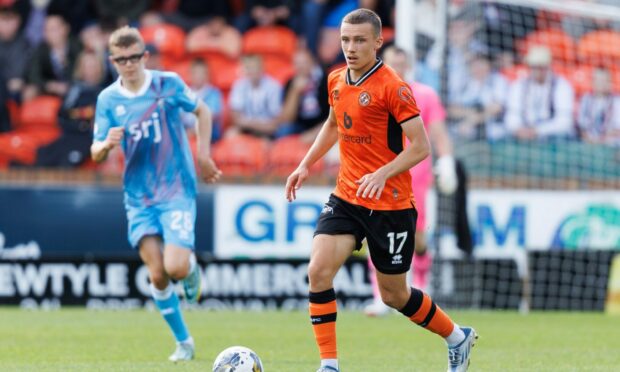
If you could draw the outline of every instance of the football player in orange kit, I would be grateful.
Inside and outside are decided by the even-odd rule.
[[[340,152],[340,166],[336,187],[322,211],[316,228],[308,270],[309,284],[309,310],[313,328],[321,359],[321,365],[317,372],[339,371],[336,340],[336,328],[337,308],[333,280],[337,272],[354,250],[360,249],[362,240],[366,237],[371,258],[377,271],[376,275],[383,302],[400,312],[415,323],[443,337],[448,345],[449,371],[466,371],[469,363],[470,352],[476,338],[475,329],[456,325],[441,308],[436,305],[428,295],[417,289],[408,287],[406,277],[412,261],[417,213],[414,204],[409,169],[428,157],[430,150],[425,129],[409,85],[401,80],[394,71],[377,58],[377,50],[382,46],[381,21],[375,12],[365,9],[357,9],[344,16],[340,29],[341,44],[348,65],[331,73],[328,79],[330,113],[317,138],[297,169],[287,179],[285,192],[288,200],[293,202],[298,191],[308,176],[310,167],[325,154],[338,141]],[[405,137],[410,142],[405,148]]]

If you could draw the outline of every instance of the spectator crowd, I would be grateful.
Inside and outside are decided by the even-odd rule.
[[[178,73],[214,113],[213,139],[215,160],[238,169],[265,170],[267,160],[285,162],[290,169],[299,159],[284,159],[297,156],[310,146],[328,113],[326,82],[329,71],[344,65],[339,38],[339,22],[343,15],[359,6],[373,9],[382,17],[386,45],[393,42],[395,0],[228,0],[214,1],[192,0],[0,0],[0,169],[12,166],[89,167],[88,146],[92,140],[93,115],[98,92],[117,78],[107,56],[107,38],[115,28],[127,24],[138,27],[145,38],[150,56],[147,68],[169,70]],[[439,58],[438,32],[425,14],[435,14],[436,1],[418,0],[414,22],[418,24],[412,76],[441,92],[448,113],[447,125],[454,140],[505,141],[534,141],[565,140],[620,146],[620,53],[609,45],[620,45],[620,28],[615,22],[572,20],[567,16],[522,7],[489,2],[451,1],[445,60]],[[187,115],[183,123],[190,132],[194,130],[194,117]]]

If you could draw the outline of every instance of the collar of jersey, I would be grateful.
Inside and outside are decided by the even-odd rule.
[[[350,77],[350,72],[349,68],[347,68],[346,75],[346,82],[348,85],[359,86],[366,80],[376,71],[383,65],[383,61],[381,59],[377,58],[375,63],[370,70],[365,73],[362,77],[355,82],[352,81]]]
[[[145,94],[150,85],[152,81],[152,74],[150,70],[146,69],[145,72],[145,79],[143,84],[137,92],[133,92],[124,87],[121,83],[121,77],[118,78],[117,81],[118,90],[120,94],[128,98],[133,98],[141,96]]]

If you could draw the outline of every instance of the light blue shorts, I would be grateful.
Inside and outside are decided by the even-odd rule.
[[[163,238],[164,244],[170,244],[194,250],[195,236],[194,230],[196,217],[196,203],[194,199],[177,199],[171,201],[149,206],[134,206],[126,205],[128,224],[128,238],[129,242],[133,248],[137,248],[140,241],[144,236],[151,235],[158,235]]]

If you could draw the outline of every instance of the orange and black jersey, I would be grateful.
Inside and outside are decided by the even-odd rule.
[[[351,203],[375,210],[400,210],[412,207],[413,199],[410,174],[406,171],[387,180],[384,190],[379,200],[372,198],[359,198],[355,195],[359,186],[354,182],[366,174],[372,173],[394,159],[405,147],[405,136],[400,125],[420,114],[409,85],[401,80],[395,72],[378,59],[374,66],[357,81],[353,82],[346,67],[333,71],[328,79],[329,102],[337,119],[338,135],[341,163],[334,195]]]

